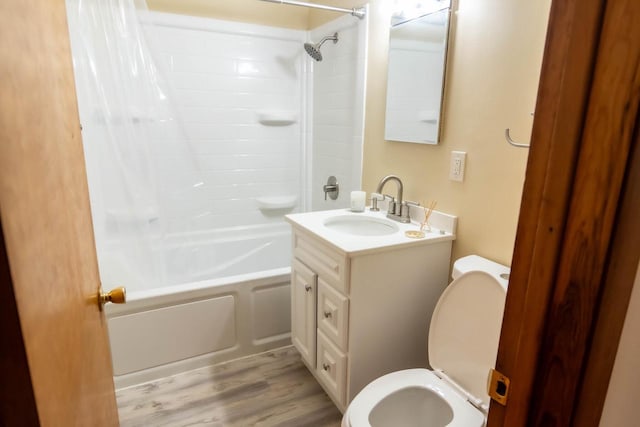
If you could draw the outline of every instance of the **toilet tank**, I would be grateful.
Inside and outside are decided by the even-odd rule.
[[[508,282],[508,276],[510,272],[510,268],[477,255],[470,255],[458,259],[454,262],[452,274],[452,279],[456,279],[461,276],[461,275],[470,271],[483,271],[492,275],[504,285],[506,286]]]

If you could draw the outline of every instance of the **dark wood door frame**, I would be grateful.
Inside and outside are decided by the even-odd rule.
[[[507,407],[491,402],[489,426],[543,425],[548,426],[598,426],[624,317],[640,254],[637,219],[640,211],[638,135],[640,88],[640,5],[637,0],[556,0],[552,4],[528,164],[502,332],[496,368],[512,380]]]

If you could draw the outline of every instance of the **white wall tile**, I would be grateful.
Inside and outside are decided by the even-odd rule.
[[[340,32],[340,42],[323,44],[324,61],[315,64],[304,52],[301,42],[308,36],[302,32],[167,14],[151,14],[142,20],[160,68],[159,78],[163,79],[172,105],[158,105],[155,111],[127,112],[122,120],[144,120],[148,125],[148,149],[157,183],[157,207],[170,232],[178,233],[219,228],[278,223],[283,215],[260,211],[255,199],[266,196],[296,195],[299,203],[294,209],[347,207],[349,191],[360,186],[364,83],[363,55],[365,22],[345,16],[315,30],[309,37],[315,41],[334,31]],[[265,126],[257,121],[261,112],[293,111],[298,121],[290,126]],[[324,195],[321,189],[328,175],[337,175],[341,184],[341,198],[333,203],[319,203]],[[127,204],[111,194],[109,180],[105,180],[100,203],[107,204],[112,200]],[[312,139],[316,140],[312,146],[305,145]]]
[[[358,54],[365,49],[366,38],[364,30],[366,22],[351,19],[351,17],[345,16],[311,31],[311,38],[315,42],[327,35],[337,31],[339,40],[336,44],[327,41],[322,47],[323,61],[313,63],[313,139],[312,206],[313,210],[349,207],[350,192],[360,187],[363,116],[363,105],[364,70]],[[324,199],[323,186],[330,175],[336,176],[340,187],[340,193],[337,200]]]
[[[171,172],[161,185],[164,190],[163,201],[173,232],[192,231],[202,228],[213,228],[270,223],[278,220],[259,211],[255,198],[267,195],[276,196],[294,194],[300,199],[301,150],[305,140],[299,122],[289,126],[264,126],[258,122],[259,112],[289,110],[301,120],[303,116],[303,75],[301,51],[302,32],[285,32],[276,34],[269,29],[237,23],[230,24],[219,21],[167,15],[162,14],[160,21],[147,26],[147,32],[154,38],[165,68],[164,74],[178,108],[181,125],[171,122],[160,123],[151,131],[155,143],[153,157],[159,170]],[[190,169],[184,171],[186,187],[176,186],[171,177],[177,168]],[[196,188],[191,185],[199,182],[204,183]]]

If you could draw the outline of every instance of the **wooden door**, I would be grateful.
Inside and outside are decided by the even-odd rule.
[[[640,114],[640,2],[636,0],[553,0],[541,77],[510,281],[496,368],[512,380],[506,406],[491,402],[488,426],[597,426],[599,420],[624,316],[640,255],[640,241],[637,237],[640,206]]]
[[[11,316],[16,317],[13,346],[1,348],[3,368],[28,369],[28,373],[12,372],[11,377],[20,383],[2,386],[1,425],[35,425],[34,404],[41,426],[106,426],[118,424],[110,355],[105,318],[97,304],[99,280],[71,58],[64,0],[4,0],[0,4],[0,210],[6,253],[2,277],[2,298],[16,298],[2,314],[3,331],[11,326]],[[19,360],[22,353],[26,363],[7,364],[9,360]]]

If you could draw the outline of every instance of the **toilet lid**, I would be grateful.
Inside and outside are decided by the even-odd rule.
[[[480,271],[473,271],[464,274],[450,284],[440,298],[436,306],[431,320],[428,343],[428,353],[431,366],[436,370],[441,370],[470,394],[488,404],[489,398],[486,392],[486,387],[489,369],[494,367],[496,358],[506,293],[506,287],[490,274]]]

